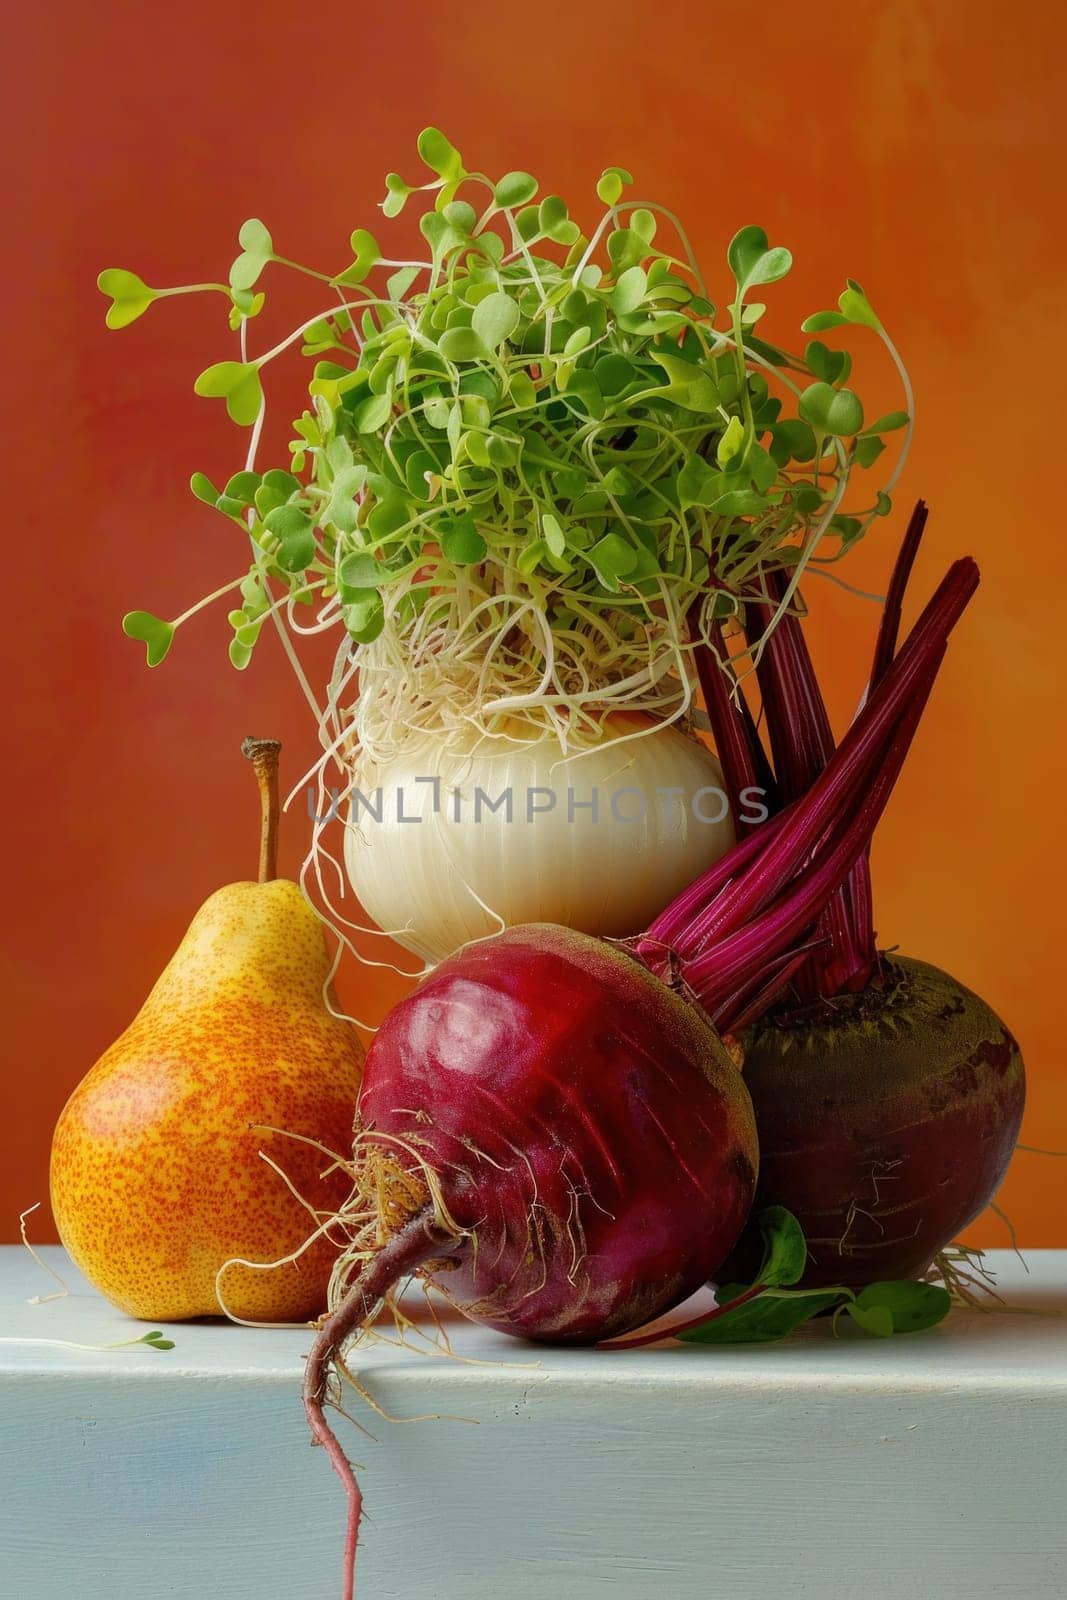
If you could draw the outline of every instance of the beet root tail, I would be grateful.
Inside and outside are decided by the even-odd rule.
[[[355,1472],[325,1414],[337,1359],[349,1338],[372,1321],[385,1296],[402,1279],[439,1251],[452,1237],[435,1224],[433,1206],[428,1204],[387,1240],[369,1262],[337,1310],[326,1319],[316,1337],[306,1364],[303,1388],[304,1407],[314,1442],[322,1446],[344,1487],[348,1505],[341,1600],[353,1600],[362,1496]]]

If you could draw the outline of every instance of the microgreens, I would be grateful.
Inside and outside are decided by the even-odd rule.
[[[418,225],[427,250],[421,259],[387,259],[371,231],[355,229],[349,256],[332,275],[283,258],[262,221],[245,222],[227,282],[156,291],[130,271],[101,273],[110,327],[127,326],[163,295],[205,291],[223,294],[240,349],[196,378],[196,393],[223,402],[232,421],[252,432],[244,466],[219,488],[196,472],[191,491],[251,537],[253,562],[231,586],[232,664],[247,666],[268,613],[288,635],[344,629],[336,685],[360,669],[362,698],[377,691],[387,726],[402,702],[404,727],[432,722],[465,693],[485,724],[496,714],[559,722],[602,715],[626,684],[627,707],[678,716],[690,702],[687,650],[714,617],[740,615],[774,569],[797,579],[810,560],[833,560],[887,510],[907,443],[887,484],[846,501],[856,470],[874,467],[892,430],[911,426],[904,410],[868,423],[850,380],[852,357],[813,337],[801,355],[787,352],[755,332],[766,310],[754,293],[786,276],[793,258],[756,226],[742,228],[727,250],[734,285],[717,313],[680,225],[669,212],[624,198],[632,175],[610,167],[596,185],[604,212],[588,233],[525,171],[494,179],[466,170],[460,154],[441,132],[427,128],[417,143],[431,180],[414,186],[391,172],[381,210],[393,219],[417,196],[426,198]],[[285,465],[257,467],[267,368],[295,345],[313,366]],[[325,301],[293,333],[253,356],[248,331],[265,306],[264,274],[281,265],[323,285]],[[850,324],[875,330],[901,365],[865,293],[850,279],[836,312],[819,313],[804,325],[812,334]],[[123,623],[157,665],[195,606],[173,622],[135,611]],[[406,661],[407,681],[386,686],[382,665]]]

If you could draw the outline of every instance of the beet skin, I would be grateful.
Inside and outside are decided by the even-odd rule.
[[[758,1152],[749,1096],[729,1053],[697,1012],[618,948],[560,927],[533,924],[468,947],[436,968],[389,1014],[368,1052],[359,1109],[364,1141],[379,1142],[415,1174],[420,1169],[397,1141],[413,1148],[436,1175],[447,1211],[463,1233],[422,1272],[470,1317],[511,1334],[549,1342],[593,1342],[636,1327],[676,1304],[714,1274],[737,1238],[752,1203]]]
[[[762,1156],[756,1207],[781,1204],[798,1216],[811,1252],[805,1285],[843,1284],[854,1288],[875,1280],[915,1278],[985,1208],[997,1190],[1015,1145],[1024,1105],[1024,1070],[1016,1040],[983,1000],[940,970],[914,959],[883,957],[883,982],[787,1016],[765,1017],[745,1038],[744,1076],[754,1102]],[[752,1248],[747,1236],[731,1267],[751,1265]]]

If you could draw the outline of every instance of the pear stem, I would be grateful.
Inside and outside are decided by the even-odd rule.
[[[261,884],[277,879],[278,834],[280,811],[278,776],[281,745],[279,741],[249,737],[242,742],[241,753],[253,763],[258,783],[261,803],[261,832],[258,877]]]

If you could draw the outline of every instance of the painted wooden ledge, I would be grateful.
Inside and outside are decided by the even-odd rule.
[[[366,1516],[357,1592],[362,1600],[762,1600],[856,1594],[876,1600],[1060,1600],[1067,1591],[1067,1252],[1033,1251],[1029,1277],[1006,1251],[990,1257],[1014,1314],[958,1312],[940,1330],[887,1342],[832,1339],[824,1324],[780,1346],[706,1350],[672,1345],[619,1355],[533,1349],[453,1321],[448,1329],[467,1364],[378,1346],[361,1352],[357,1367],[379,1403],[403,1417],[433,1411],[461,1419],[388,1424],[352,1398],[373,1439],[338,1421],[346,1449],[362,1463]],[[335,1600],[341,1543],[342,1495],[321,1453],[310,1448],[298,1399],[307,1333],[204,1324],[173,1327],[175,1350],[75,1351],[39,1341],[107,1343],[141,1331],[97,1298],[56,1250],[48,1253],[74,1289],[69,1299],[28,1305],[51,1285],[20,1247],[0,1249],[0,1594],[7,1600],[205,1600]]]

